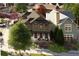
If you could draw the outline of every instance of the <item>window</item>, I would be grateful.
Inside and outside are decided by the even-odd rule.
[[[49,39],[48,38],[48,33],[45,33],[45,38]]]
[[[35,18],[29,18],[28,20],[29,22],[33,20]]]
[[[44,28],[43,27],[43,25],[40,25],[40,29]]]
[[[34,33],[34,37],[37,38],[37,33]]]
[[[41,32],[40,34],[40,38],[42,38],[43,37]]]
[[[65,26],[64,27],[66,28],[64,28],[65,32],[72,32],[72,24],[65,24]]]
[[[73,34],[65,34],[64,37],[66,41],[74,39],[73,38]]]

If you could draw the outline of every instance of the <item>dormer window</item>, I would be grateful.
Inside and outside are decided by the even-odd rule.
[[[29,20],[29,22],[33,20],[35,18],[29,18],[28,22]]]
[[[65,32],[72,32],[72,24],[65,24],[64,29]]]

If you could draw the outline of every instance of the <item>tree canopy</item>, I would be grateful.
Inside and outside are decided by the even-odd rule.
[[[18,3],[16,6],[16,10],[19,12],[26,12],[27,10],[27,5],[23,3]]]
[[[20,21],[18,22],[11,27],[10,30],[9,37],[9,41],[8,42],[10,46],[11,46],[16,50],[24,50],[30,47],[32,42],[31,40],[31,36],[30,32],[25,24],[24,24]]]

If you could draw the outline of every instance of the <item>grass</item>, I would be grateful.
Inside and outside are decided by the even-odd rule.
[[[8,56],[8,52],[4,51],[1,51],[1,56]]]
[[[50,51],[61,53],[59,52],[66,52],[69,51],[65,48],[63,47],[65,46],[62,46],[55,44],[50,44],[48,48]]]
[[[31,53],[31,56],[49,56],[45,54],[41,54]]]

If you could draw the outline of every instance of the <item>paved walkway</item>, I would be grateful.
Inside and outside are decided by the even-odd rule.
[[[39,52],[40,51],[42,52],[40,53],[46,54],[50,56],[79,56],[79,51],[76,51],[72,50],[67,52],[55,53],[57,52],[52,52],[46,49],[39,49],[35,50]]]

